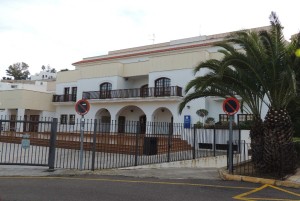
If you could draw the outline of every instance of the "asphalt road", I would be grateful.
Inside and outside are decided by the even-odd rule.
[[[249,200],[300,200],[300,189],[296,189],[280,188],[267,185],[228,181],[214,180],[190,179],[175,179],[139,178],[118,176],[83,175],[85,176],[65,177],[0,177],[0,200],[4,201],[92,201],[96,200],[103,201],[160,201],[197,201],[201,200],[210,201]]]

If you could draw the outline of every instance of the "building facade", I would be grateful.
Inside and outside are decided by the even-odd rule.
[[[16,80],[2,80],[0,83],[0,119],[20,120],[24,120],[34,122],[40,121],[41,117],[51,117],[55,116],[55,108],[52,103],[52,98],[55,88],[55,81],[45,81],[35,80],[37,81],[23,80],[18,81]],[[9,130],[13,131],[17,130],[21,132],[24,131],[28,131],[33,132],[38,130],[38,127],[36,123],[25,124],[21,128],[16,128],[14,122],[11,122],[9,126]]]
[[[88,114],[85,115],[86,118],[97,119],[104,123],[115,121],[120,123],[128,121],[155,122],[183,123],[187,120],[189,123],[194,124],[202,119],[195,112],[200,109],[205,109],[209,112],[208,117],[214,118],[216,122],[221,121],[228,121],[227,115],[223,112],[222,107],[223,99],[219,97],[212,97],[202,98],[191,102],[183,109],[182,114],[178,114],[178,107],[180,103],[185,95],[185,87],[190,80],[199,75],[203,75],[207,73],[204,69],[195,76],[193,72],[195,66],[201,62],[210,59],[220,59],[222,55],[218,52],[218,48],[214,46],[216,42],[222,41],[229,33],[189,38],[151,45],[114,51],[110,51],[107,55],[86,58],[73,64],[76,69],[57,73],[56,87],[56,91],[53,97],[53,104],[56,108],[55,116],[60,119],[61,123],[73,125],[75,119],[80,117],[75,111],[74,106],[76,101],[82,99],[86,99],[90,102],[91,108]],[[248,118],[245,114],[238,119],[240,112],[235,116],[235,121],[242,121]]]

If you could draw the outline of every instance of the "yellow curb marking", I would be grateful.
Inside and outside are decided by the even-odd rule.
[[[269,198],[247,198],[248,201],[259,200],[275,201],[299,201],[299,199],[295,200],[287,199],[283,199]]]
[[[259,191],[267,187],[269,185],[267,184],[266,184],[262,186],[258,188],[257,188],[245,193],[240,194],[232,198],[234,198],[235,199],[242,200],[246,200],[250,201],[249,200],[248,198],[244,198],[247,196],[251,194]]]
[[[267,198],[259,198],[245,197],[247,196],[254,193],[262,190],[268,187],[274,188],[275,189],[286,193],[292,195],[300,197],[300,194],[289,191],[275,186],[268,184],[266,184],[260,187],[245,193],[243,193],[232,198],[239,200],[244,200],[248,201],[255,200],[267,200],[272,201],[270,200],[279,201],[297,201],[293,199],[285,199]],[[300,200],[298,199],[297,199],[298,201]]]
[[[186,183],[178,182],[158,182],[154,181],[136,180],[127,180],[111,179],[91,178],[79,178],[59,177],[0,177],[0,179],[54,179],[71,180],[75,180],[94,181],[100,181],[115,182],[134,183],[156,184],[169,185],[182,185],[189,186],[208,187],[218,188],[237,189],[245,189],[249,190],[250,189],[255,189],[250,187],[230,186],[215,185],[203,184]]]

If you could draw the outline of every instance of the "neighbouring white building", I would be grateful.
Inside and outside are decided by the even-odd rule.
[[[34,75],[32,75],[30,79],[33,80],[55,80],[56,78],[56,73],[54,73],[49,70],[45,70],[41,71],[38,73]]]
[[[37,121],[42,117],[55,117],[55,108],[52,103],[52,98],[55,91],[55,80],[49,80],[2,80],[0,83],[0,119],[20,120]],[[19,131],[37,131],[38,125],[34,123],[32,124],[24,124],[23,128],[18,128]],[[15,130],[15,123],[11,121],[10,126],[11,131]]]
[[[222,111],[222,103],[224,99],[217,97],[212,97],[202,98],[189,103],[180,115],[178,112],[178,106],[185,95],[184,89],[188,82],[194,78],[193,69],[199,62],[211,59],[217,59],[222,56],[216,51],[218,50],[214,43],[224,40],[228,33],[214,35],[200,36],[156,44],[126,49],[111,51],[106,55],[85,58],[82,60],[74,63],[75,70],[64,71],[57,74],[55,95],[53,97],[53,104],[55,107],[55,116],[64,124],[74,124],[74,120],[80,117],[75,111],[74,107],[76,101],[84,98],[90,102],[91,109],[84,117],[92,119],[98,119],[103,123],[108,123],[114,121],[121,123],[127,121],[154,122],[165,122],[184,123],[186,119],[193,124],[200,120],[196,112],[199,109],[205,109],[209,112],[208,117],[213,117],[216,121],[228,121],[228,116]],[[235,117],[235,121],[238,121],[238,115],[241,117],[239,121],[243,121],[248,116],[242,115],[240,111]],[[199,73],[203,75],[208,72],[203,71]],[[266,27],[256,29],[265,29]]]

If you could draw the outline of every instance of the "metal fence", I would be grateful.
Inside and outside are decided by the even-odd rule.
[[[82,168],[87,170],[115,168],[142,165],[149,164],[193,159],[197,158],[227,154],[228,129],[204,129],[191,125],[187,128],[184,124],[153,122],[148,122],[144,123],[131,121],[121,122],[114,121],[107,123],[103,123],[99,120],[84,119],[83,146],[83,161]],[[0,164],[41,165],[47,165],[59,168],[80,169],[80,145],[81,141],[80,134],[80,119],[69,124],[60,124],[57,119],[51,119],[35,121],[16,120],[0,119],[1,130],[0,133]],[[240,130],[234,130],[233,137],[239,147],[242,140]]]

